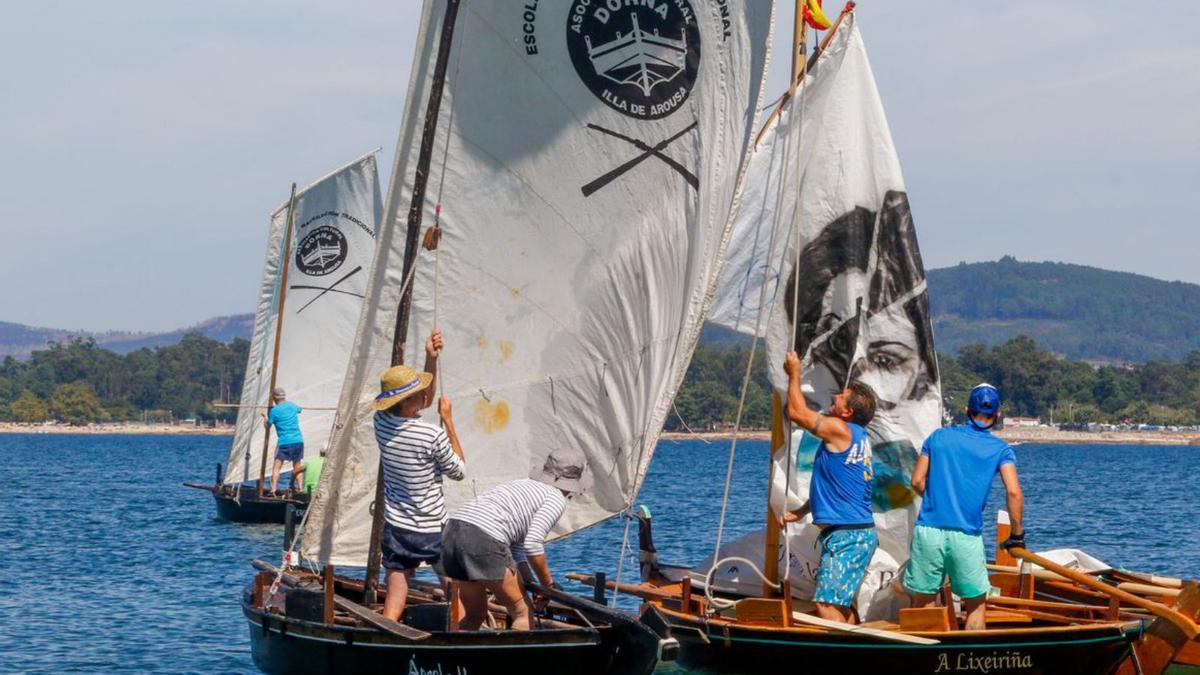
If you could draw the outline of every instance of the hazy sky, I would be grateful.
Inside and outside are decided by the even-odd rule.
[[[292,180],[304,184],[379,145],[382,177],[388,176],[409,71],[418,5],[416,0],[317,2],[309,0],[113,0],[106,2],[40,0],[5,4],[0,40],[0,227],[5,249],[0,320],[71,329],[168,329],[222,314],[250,312],[261,267],[268,213],[285,200]],[[900,155],[927,266],[933,267],[1012,254],[1023,260],[1062,260],[1198,283],[1200,184],[1200,3],[1194,0],[998,2],[865,0],[857,11]],[[781,2],[770,92],[785,87],[792,2]]]

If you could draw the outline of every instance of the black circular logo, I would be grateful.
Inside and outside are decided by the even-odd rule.
[[[321,276],[331,273],[340,267],[346,258],[348,250],[348,243],[341,231],[325,224],[317,228],[306,235],[300,243],[296,251],[295,262],[298,269],[305,274],[311,276]]]
[[[567,46],[573,65],[585,85],[608,106],[631,117],[649,120],[665,117],[680,107],[688,97],[695,82],[700,62],[700,33],[697,19],[689,0],[644,0],[635,4],[624,0],[573,0],[567,20]]]

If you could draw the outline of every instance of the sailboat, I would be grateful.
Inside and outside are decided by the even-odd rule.
[[[941,422],[940,385],[930,325],[926,284],[906,191],[851,2],[806,64],[803,36],[797,40],[800,57],[792,79],[801,83],[772,115],[751,159],[747,187],[713,311],[713,320],[765,339],[769,363],[780,364],[787,350],[802,353],[809,398],[823,402],[853,379],[869,383],[880,397],[879,411],[868,429],[873,449],[875,521],[880,543],[855,602],[861,624],[849,625],[823,620],[811,614],[818,555],[815,526],[808,522],[781,533],[774,514],[797,508],[806,496],[814,439],[784,428],[780,395],[775,398],[772,475],[765,530],[727,544],[718,539],[713,555],[694,569],[650,565],[643,584],[602,584],[643,598],[642,621],[679,641],[681,665],[719,672],[776,673],[783,664],[799,664],[813,672],[866,672],[1109,673],[1128,666],[1132,644],[1146,633],[1196,632],[1193,622],[1181,613],[1164,607],[1143,615],[1115,611],[1106,616],[1054,610],[1036,603],[989,601],[987,630],[962,630],[953,597],[946,591],[941,608],[909,608],[896,583],[918,506],[908,480],[922,440]],[[775,390],[784,390],[784,377],[772,367]],[[571,577],[600,588],[597,578]]]
[[[406,106],[376,257],[322,478],[307,511],[299,551],[305,567],[258,566],[260,571],[242,599],[256,663],[267,672],[354,672],[383,667],[442,673],[647,673],[672,644],[621,612],[570,594],[538,588],[552,602],[531,632],[460,631],[439,588],[413,591],[401,623],[387,621],[376,612],[386,591],[378,588],[382,513],[378,452],[370,407],[381,371],[406,359],[435,327],[446,338],[437,378],[458,413],[456,426],[466,459],[466,480],[444,486],[449,510],[492,486],[539,472],[551,456],[573,453],[593,476],[592,487],[571,500],[553,535],[562,537],[629,510],[653,455],[659,431],[690,359],[713,289],[760,102],[772,17],[771,4],[696,0],[601,3],[585,1],[531,4],[429,0],[424,4]],[[366,568],[365,579],[335,573],[342,567]],[[617,41],[621,63],[598,50]]]
[[[188,486],[211,491],[219,518],[237,522],[284,523],[288,506],[303,508],[310,496],[300,491],[271,496],[264,490],[275,443],[263,420],[271,404],[271,391],[281,385],[291,400],[301,406],[300,425],[307,460],[319,456],[328,443],[338,399],[375,254],[375,234],[383,210],[374,151],[347,164],[297,192],[271,215],[263,273],[233,440],[224,470],[218,465],[214,485],[184,483]],[[281,475],[281,485],[291,479]]]

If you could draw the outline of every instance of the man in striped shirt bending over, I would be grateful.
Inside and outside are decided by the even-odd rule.
[[[419,372],[405,365],[391,367],[381,376],[381,393],[375,400],[375,432],[380,451],[384,482],[385,522],[382,537],[383,566],[387,569],[387,595],[383,615],[391,620],[399,620],[406,604],[409,577],[421,563],[434,564],[440,559],[442,525],[447,520],[441,477],[463,480],[465,459],[454,429],[449,400],[443,395],[438,403],[445,429],[420,420],[420,411],[432,404],[437,361],[442,345],[441,333],[435,330],[426,343],[426,372]]]
[[[445,575],[461,582],[460,595],[465,614],[458,627],[463,630],[478,630],[487,616],[487,591],[491,592],[508,613],[514,630],[529,630],[531,607],[518,574],[527,582],[537,581],[547,588],[554,585],[544,552],[544,540],[565,510],[568,497],[586,490],[591,481],[585,457],[557,451],[549,456],[534,478],[516,480],[501,484],[466,503],[451,515],[442,536],[442,564]]]

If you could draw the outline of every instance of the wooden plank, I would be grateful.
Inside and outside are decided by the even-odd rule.
[[[657,587],[638,584],[619,583],[609,579],[604,585],[608,590],[617,590],[623,593],[644,599],[678,601],[681,597],[681,591],[672,592],[663,590]],[[596,580],[590,575],[575,573],[567,573],[565,578],[590,586],[595,586]]]
[[[744,598],[736,602],[734,608],[735,615],[739,624],[763,624],[783,627],[788,625],[786,604],[782,599],[766,598]]]
[[[322,572],[323,589],[324,593],[323,610],[323,621],[327,624],[334,624],[335,592],[334,580],[335,574],[335,567],[332,565],[326,565]]]
[[[827,629],[833,631],[870,636],[885,641],[911,644],[928,645],[941,644],[938,640],[857,625],[840,623],[793,611],[791,618],[793,622]],[[907,610],[901,610],[902,615]]]
[[[409,640],[417,641],[428,639],[432,634],[405,625],[387,618],[371,609],[343,597],[334,595],[334,601],[337,607],[347,611],[363,621],[387,633]]]
[[[1160,599],[1165,598],[1172,602],[1181,593],[1181,589],[1167,588],[1158,586],[1128,582],[1117,583],[1117,588],[1137,595],[1155,597]]]
[[[904,631],[926,631],[947,632],[951,630],[949,618],[949,612],[946,607],[936,606],[935,607],[903,608],[899,610],[899,621],[900,629]]]

